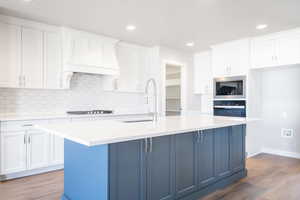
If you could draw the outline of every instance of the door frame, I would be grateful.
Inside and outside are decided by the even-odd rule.
[[[181,71],[181,80],[180,78],[181,84],[181,89],[180,87],[181,93],[180,101],[181,107],[181,114],[185,114],[187,110],[187,69],[187,65],[188,64],[179,62],[172,60],[163,60],[162,63],[162,75],[161,79],[162,87],[161,102],[161,106],[162,116],[166,116],[166,65],[172,65],[180,67]]]

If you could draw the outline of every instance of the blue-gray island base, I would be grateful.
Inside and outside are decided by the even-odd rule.
[[[246,125],[239,125],[227,127],[151,138],[89,147],[65,139],[65,164],[64,193],[61,200],[178,200],[196,200],[218,189],[229,185],[247,175],[247,171],[245,167],[245,133]]]

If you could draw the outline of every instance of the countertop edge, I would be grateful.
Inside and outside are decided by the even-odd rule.
[[[125,137],[121,137],[117,139],[107,140],[103,140],[100,142],[94,141],[89,141],[81,140],[75,137],[72,137],[61,132],[59,132],[45,128],[41,125],[36,125],[34,126],[35,128],[55,135],[59,137],[63,137],[64,138],[83,145],[90,147],[99,145],[114,144],[112,143],[124,142],[128,141],[137,140],[149,138],[156,137],[179,134],[192,132],[196,131],[207,130],[211,129],[227,127],[239,125],[247,124],[247,121],[233,121],[229,122],[226,122],[226,124],[210,125],[197,128],[188,129],[184,129],[176,131],[164,132],[159,132],[154,134],[148,135],[133,136]]]

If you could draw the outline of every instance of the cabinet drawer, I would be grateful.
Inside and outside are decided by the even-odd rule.
[[[36,120],[32,121],[28,120],[29,121],[17,121],[1,122],[1,127],[0,131],[2,132],[19,131],[24,131],[34,129],[34,127],[32,126],[39,124],[47,124],[48,122],[48,120]]]

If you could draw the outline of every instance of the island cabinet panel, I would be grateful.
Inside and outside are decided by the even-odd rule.
[[[108,156],[108,145],[101,145],[89,147],[66,139],[64,141],[64,149],[65,153],[64,160],[64,193],[61,200],[108,200],[108,183],[109,179]]]
[[[198,180],[198,188],[200,189],[212,183],[216,180],[215,171],[215,147],[214,142],[215,142],[214,138],[215,138],[214,134],[214,130],[206,130],[205,132],[204,130],[200,136],[200,140],[197,151],[198,169],[198,175],[199,173]]]
[[[174,187],[175,181],[174,179],[175,175],[175,161],[174,140],[174,136],[162,136],[160,137],[150,138],[149,147],[149,151],[147,155],[147,200],[173,200],[175,195]]]
[[[240,125],[238,126],[234,126],[229,129],[231,129],[230,136],[230,166],[231,170],[233,173],[241,170],[245,168],[245,127],[244,125]]]
[[[179,200],[191,200],[198,199],[211,192],[229,185],[247,175],[247,171],[245,168],[245,124],[236,126],[184,133],[143,139],[89,147],[65,139],[64,147],[65,149],[65,189],[62,200]]]
[[[136,140],[132,141],[118,143],[110,145],[109,161],[110,169],[110,200],[122,200],[126,199],[135,200],[146,200],[145,192],[145,188],[146,184],[145,180],[146,176],[145,171],[145,140]]]
[[[175,192],[176,198],[178,198],[193,192],[197,190],[197,145],[198,145],[197,141],[198,137],[197,132],[190,132],[192,133],[181,134],[175,135],[175,166],[176,170],[175,183]]]
[[[230,142],[229,144],[230,136],[230,128],[226,128],[221,128],[215,129],[215,147],[214,151],[215,155],[215,174],[218,180],[219,179],[223,178],[231,174],[230,165]]]

